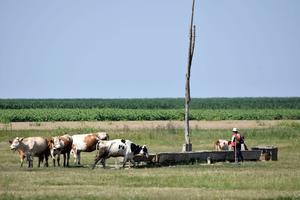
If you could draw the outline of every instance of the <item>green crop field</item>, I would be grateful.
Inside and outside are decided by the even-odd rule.
[[[183,109],[147,109],[149,110],[141,109],[5,109],[0,111],[0,122],[4,123],[13,122],[26,122],[61,121],[118,121],[122,120],[126,121],[147,120],[184,120],[184,113]],[[288,120],[286,119],[295,120],[300,119],[300,109],[249,109],[251,110],[243,109],[192,109],[190,112],[190,119],[193,120]]]
[[[160,99],[156,99],[0,99],[0,122],[5,123],[30,121],[28,122],[57,121],[112,121],[129,120],[133,121],[138,120],[184,120],[184,100],[179,98],[170,98]],[[280,120],[291,119],[295,120],[300,119],[300,98],[295,97],[293,98],[203,98],[205,99],[196,98],[191,101],[191,105],[190,120]]]
[[[78,130],[58,129],[50,131],[0,131],[0,199],[65,199],[69,200],[78,199],[192,199],[300,199],[300,124],[295,122],[286,122],[269,129],[251,129],[241,130],[246,137],[246,141],[249,147],[259,145],[276,145],[279,150],[278,161],[245,162],[240,165],[232,163],[216,163],[209,165],[202,163],[164,167],[141,167],[132,169],[116,169],[112,168],[104,169],[100,167],[92,171],[89,167],[96,153],[83,153],[82,160],[84,167],[55,168],[50,164],[50,168],[42,167],[37,169],[35,160],[33,169],[20,168],[18,156],[9,150],[8,140],[18,136],[52,136],[67,133],[71,134],[95,131],[91,129]],[[182,129],[168,128],[170,129],[113,130],[109,133],[112,138],[127,138],[139,144],[147,144],[151,153],[171,151],[180,152],[184,140]],[[225,138],[230,138],[231,133],[223,130],[209,130],[193,129],[191,135],[194,150],[211,150],[214,139]],[[108,161],[114,163],[114,158]]]
[[[71,109],[76,108],[80,109],[97,108],[132,109],[184,109],[184,98],[150,98],[148,99],[0,99],[0,109],[28,109],[43,108],[69,108]],[[191,109],[300,109],[300,97],[290,97],[286,98],[280,97],[270,97],[266,98],[192,98],[191,105],[190,104]]]

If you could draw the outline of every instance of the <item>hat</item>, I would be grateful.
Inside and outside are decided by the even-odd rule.
[[[238,132],[238,129],[237,128],[233,128],[232,131],[233,132]]]

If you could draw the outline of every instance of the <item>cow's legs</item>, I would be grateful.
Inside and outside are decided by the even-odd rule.
[[[123,167],[124,169],[128,158],[127,153],[124,157],[123,163]]]
[[[20,167],[23,167],[23,165],[25,157],[23,155],[20,159],[20,163],[21,163]]]
[[[78,151],[76,152],[77,156],[76,154],[77,160],[78,161],[76,161],[79,166],[80,164],[80,160],[81,160],[80,156],[80,152]]]
[[[28,163],[29,168],[33,168],[33,160],[29,160]]]
[[[70,156],[70,152],[65,153],[67,154],[67,167],[69,167],[69,162]]]
[[[77,164],[77,149],[73,147],[70,152],[73,156],[74,158],[74,164]]]
[[[75,165],[79,165],[80,163],[80,152],[76,149],[74,149],[72,150],[74,158],[74,163]]]
[[[38,157],[38,167],[40,167],[40,163],[43,162],[44,156],[45,155],[42,155]]]
[[[129,166],[130,169],[132,163],[133,168],[134,167],[136,167],[136,164],[133,159],[130,159]]]
[[[48,155],[45,154],[44,156],[45,160],[45,162],[44,166],[47,167],[49,166],[48,161]]]
[[[57,159],[58,166],[60,166],[60,152],[59,154],[58,152]]]
[[[102,163],[103,158],[100,156],[96,156],[94,163],[92,166],[92,169],[94,169],[97,163],[101,160]]]
[[[66,153],[63,153],[63,167],[67,166],[66,165]]]
[[[28,162],[28,168],[34,167],[33,166],[33,161],[32,157],[30,153],[27,153],[26,157]]]
[[[55,168],[56,166],[56,161],[55,156],[53,159],[52,157],[53,165]]]
[[[104,169],[106,166],[106,159],[104,158],[102,158],[101,162]]]

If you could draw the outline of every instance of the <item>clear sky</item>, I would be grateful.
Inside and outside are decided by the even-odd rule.
[[[51,1],[41,0],[0,0],[0,98],[122,98],[183,97],[188,47],[188,35],[191,6],[192,0],[108,0],[55,0]],[[195,51],[191,77],[191,97],[201,97],[300,96],[300,0],[196,0],[195,21],[197,32]]]

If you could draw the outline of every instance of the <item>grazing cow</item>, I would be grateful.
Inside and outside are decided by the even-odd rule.
[[[20,149],[17,149],[15,150],[19,157],[20,157],[20,161],[21,165],[19,166],[23,167],[23,164],[26,157],[25,152]],[[12,140],[9,140],[10,146],[12,144]]]
[[[58,166],[60,166],[60,154],[63,154],[64,163],[63,164],[64,167],[69,166],[70,152],[72,148],[73,140],[71,136],[67,134],[66,135],[53,137],[48,140],[48,145],[50,149],[51,156],[52,156],[54,168],[55,166],[55,158],[57,161]]]
[[[98,150],[95,160],[95,161],[92,167],[94,169],[96,165],[99,161],[101,162],[104,168],[105,168],[105,160],[111,157],[124,157],[123,163],[123,167],[125,167],[125,165],[128,160],[132,163],[134,164],[134,160],[133,159],[135,155],[140,154],[144,155],[144,156],[148,157],[148,151],[146,146],[145,145],[141,146],[138,145],[129,140],[117,139],[113,140],[107,141],[100,141],[97,148]]]
[[[48,140],[42,137],[33,137],[21,138],[17,137],[11,142],[10,149],[19,152],[23,152],[24,154],[23,158],[27,157],[28,164],[28,168],[33,167],[33,157],[37,157],[39,158],[38,167],[40,167],[40,163],[45,159],[45,166],[49,167],[48,166],[48,157],[50,153],[48,146]]]
[[[108,140],[109,137],[107,133],[103,132],[98,132],[100,133],[81,134],[71,136],[73,140],[72,151],[71,151],[75,159],[75,164],[80,165],[80,153],[83,152],[91,152],[95,150],[97,145],[100,140]]]
[[[220,139],[214,142],[214,149],[217,151],[223,151],[221,150],[227,151],[231,149],[231,141]]]

